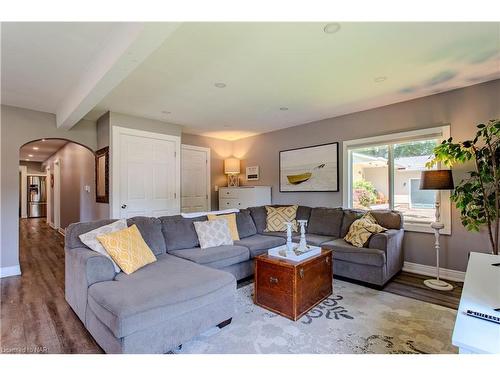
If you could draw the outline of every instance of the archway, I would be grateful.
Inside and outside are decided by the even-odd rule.
[[[103,217],[102,211],[95,200],[95,154],[89,147],[65,138],[43,138],[24,143],[19,149],[19,160],[21,173],[20,184],[20,215],[21,219],[34,218],[40,218],[53,228],[63,233],[66,227],[73,222],[94,220]],[[21,191],[25,185],[25,192]]]

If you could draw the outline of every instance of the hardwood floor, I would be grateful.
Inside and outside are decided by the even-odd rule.
[[[0,279],[0,300],[1,304],[0,329],[0,352],[5,353],[103,353],[64,299],[64,237],[46,224],[44,219],[21,219],[20,224],[20,259],[22,275]],[[421,283],[426,277],[405,273],[401,273],[383,289],[385,291],[457,309],[461,291],[461,285],[459,282],[453,292],[441,292],[428,289]],[[247,284],[253,280],[249,279],[239,283],[239,287]]]
[[[102,353],[102,351],[92,338],[64,298],[64,237],[46,224],[44,219],[20,219],[20,261],[22,276],[9,277],[0,279],[1,291],[1,334],[0,347],[2,353]]]

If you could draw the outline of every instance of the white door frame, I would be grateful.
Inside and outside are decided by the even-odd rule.
[[[21,166],[23,165],[19,166],[19,170],[21,174],[21,180],[19,188],[20,189],[21,199],[21,218],[26,218],[28,217],[27,212],[27,166]]]
[[[52,195],[51,176],[51,170],[50,166],[46,166],[46,190],[47,188],[46,197],[46,221],[49,226],[53,226],[52,219],[51,221],[52,211],[52,200],[51,193]]]
[[[112,126],[110,145],[110,187],[109,187],[111,218],[120,218],[121,203],[120,200],[120,135],[127,135],[150,138],[158,140],[162,140],[173,141],[175,144],[175,150],[176,159],[175,163],[176,167],[175,173],[176,179],[176,198],[177,210],[180,214],[180,203],[181,199],[180,188],[180,168],[181,170],[180,159],[181,137],[128,128],[116,126]]]
[[[54,162],[54,188],[53,186],[54,194],[54,221],[53,225],[55,229],[59,230],[61,225],[60,220],[60,197],[61,189],[60,180],[61,182],[60,175],[61,177],[60,170],[60,160],[56,159]]]
[[[209,148],[203,147],[184,144],[182,144],[181,149],[193,150],[206,152],[207,154],[207,181],[206,193],[207,195],[207,211],[211,211],[211,149]],[[182,190],[181,192],[181,200],[182,198]]]

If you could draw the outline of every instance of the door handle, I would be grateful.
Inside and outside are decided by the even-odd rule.
[[[124,209],[128,206],[126,204],[122,204],[121,207],[123,209]]]

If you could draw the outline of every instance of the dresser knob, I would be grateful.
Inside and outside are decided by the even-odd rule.
[[[299,271],[299,275],[302,280],[304,277],[304,270],[302,267]]]
[[[328,265],[329,261],[329,257],[326,257],[325,260],[325,261]]]
[[[278,284],[278,278],[274,277],[271,276],[269,280],[271,284]]]

